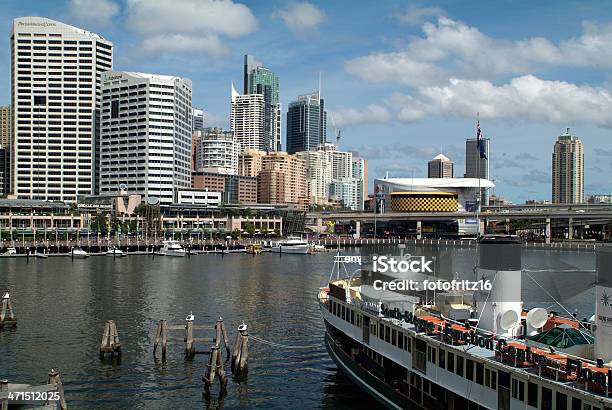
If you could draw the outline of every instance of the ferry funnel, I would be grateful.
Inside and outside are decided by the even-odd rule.
[[[505,235],[486,235],[479,242],[479,260],[477,280],[489,281],[492,286],[490,291],[481,292],[476,298],[477,311],[476,316],[479,320],[478,327],[502,336],[517,336],[520,329],[520,319],[522,310],[521,303],[521,271],[522,267],[521,248],[521,240],[517,236]]]
[[[597,273],[595,311],[595,323],[596,327],[595,334],[595,358],[601,358],[606,363],[612,362],[612,249],[599,248],[596,252],[596,271]]]

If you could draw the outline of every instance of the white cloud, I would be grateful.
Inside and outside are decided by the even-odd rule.
[[[293,3],[289,5],[284,9],[275,11],[272,15],[273,18],[281,18],[287,28],[297,33],[302,33],[316,30],[321,23],[323,23],[326,17],[324,12],[311,3],[305,2],[298,3]]]
[[[223,55],[228,53],[228,48],[220,41],[219,37],[213,34],[198,36],[190,36],[179,34],[162,34],[144,38],[143,49],[147,52],[151,53],[178,52],[203,52],[212,55]]]
[[[428,114],[435,115],[449,115],[473,117],[478,110],[482,118],[513,118],[537,121],[542,120],[557,124],[586,123],[604,127],[612,128],[612,118],[609,114],[612,110],[612,95],[608,89],[583,85],[577,85],[562,81],[551,81],[543,80],[532,75],[513,78],[510,82],[499,86],[485,80],[468,80],[450,79],[446,85],[419,87],[413,95],[395,94],[390,101],[399,107],[398,118],[403,121],[414,121]]]
[[[70,0],[68,7],[69,7],[69,14],[77,20],[99,27],[107,26],[110,22],[111,18],[119,13],[119,5],[110,0]]]
[[[235,3],[231,0],[182,0],[178,1],[156,0],[128,0],[128,24],[131,28],[144,36],[143,49],[152,52],[175,52],[200,51],[210,54],[217,55],[227,50],[221,39],[223,37],[235,38],[249,34],[255,31],[258,26],[257,20],[249,8],[242,4]],[[156,39],[160,44],[153,44]]]
[[[480,78],[492,79],[499,75],[531,73],[540,68],[561,66],[612,68],[612,24],[604,25],[585,24],[582,36],[563,40],[556,44],[545,38],[536,37],[513,41],[501,40],[490,37],[473,27],[445,17],[439,17],[437,23],[425,22],[422,27],[424,36],[410,40],[404,49],[392,52],[377,52],[347,61],[346,70],[367,81],[374,82],[388,81],[412,85],[426,85],[439,78],[442,73],[449,72],[456,77],[473,79]]]
[[[446,12],[441,8],[436,6],[432,7],[418,7],[414,5],[410,5],[406,10],[396,16],[398,20],[406,24],[411,25],[417,25],[421,24],[425,21],[430,17],[446,16]]]
[[[332,118],[337,126],[351,125],[365,123],[375,123],[386,122],[390,119],[391,115],[387,108],[379,105],[371,104],[362,108],[340,107],[330,112],[330,119]]]

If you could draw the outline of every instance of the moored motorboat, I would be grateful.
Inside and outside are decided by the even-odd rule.
[[[186,254],[185,250],[178,241],[169,240],[163,242],[163,245],[160,251],[160,254],[166,256],[184,257]]]
[[[291,237],[291,236],[286,239],[279,241],[272,246],[272,252],[276,253],[297,254],[308,254],[310,251],[310,246],[307,241],[304,240],[297,237]]]
[[[86,258],[90,256],[89,254],[80,247],[78,246],[76,246],[72,248],[71,252],[71,256],[75,258]]]
[[[124,252],[118,248],[113,246],[114,247],[109,248],[106,253],[106,256],[117,257],[122,257],[127,255]]]

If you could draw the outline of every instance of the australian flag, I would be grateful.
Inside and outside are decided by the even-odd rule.
[[[481,131],[479,121],[477,123],[477,141],[480,157],[482,159],[487,159],[486,151],[486,147],[485,142],[486,144],[485,138],[482,132]]]

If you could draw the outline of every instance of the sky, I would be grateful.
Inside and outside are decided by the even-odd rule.
[[[393,1],[313,1],[113,0],[0,0],[0,32],[6,36],[0,51],[0,105],[10,103],[10,34],[13,18],[23,16],[43,16],[98,33],[114,43],[114,69],[183,76],[193,80],[193,103],[207,112],[206,125],[229,127],[231,81],[242,90],[242,55],[249,53],[279,75],[284,139],[286,106],[299,95],[317,90],[319,73],[329,118],[328,139],[333,140],[337,129],[341,129],[340,149],[353,151],[369,161],[370,188],[375,177],[427,177],[427,161],[441,152],[455,162],[455,176],[462,177],[465,169],[465,139],[474,137],[478,112],[483,133],[491,139],[491,179],[497,184],[494,193],[519,204],[528,199],[551,199],[551,158],[554,142],[568,128],[583,141],[585,152],[585,193],[612,194],[612,4],[608,1],[525,1],[513,0],[457,2]]]

